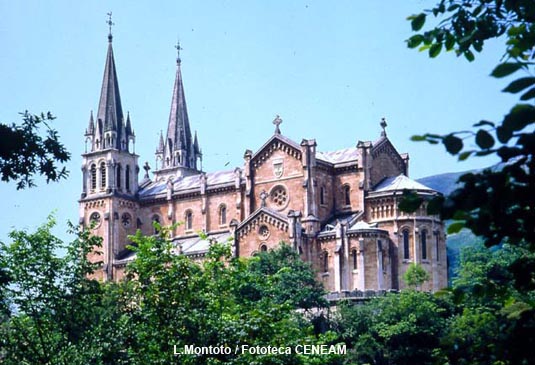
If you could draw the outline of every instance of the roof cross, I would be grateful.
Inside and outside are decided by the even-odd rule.
[[[275,130],[275,134],[281,134],[280,127],[279,127],[282,123],[283,121],[278,114],[277,114],[275,119],[274,119],[272,123],[276,126]]]
[[[387,125],[386,118],[383,117],[381,120],[380,126],[382,127],[383,131],[381,132],[381,136],[386,137],[386,129]]]

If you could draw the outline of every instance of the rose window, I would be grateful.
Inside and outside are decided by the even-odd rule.
[[[285,188],[281,186],[279,186],[274,188],[271,192],[271,200],[277,207],[281,208],[285,206],[288,200],[287,193]]]
[[[265,225],[261,225],[259,229],[259,234],[260,238],[265,239],[267,239],[268,238],[270,233],[268,227]]]

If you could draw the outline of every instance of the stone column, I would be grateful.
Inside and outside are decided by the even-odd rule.
[[[358,244],[357,260],[358,274],[357,289],[362,291],[365,290],[365,262],[364,257],[365,249],[364,251],[365,243],[364,238],[360,238]]]
[[[381,240],[377,240],[377,278],[378,290],[382,290],[384,288],[383,275],[384,268],[383,267],[383,257],[382,246],[382,242]]]
[[[341,284],[340,267],[340,263],[341,257],[340,252],[339,250],[335,250],[334,255],[333,269],[334,277],[334,289],[337,293],[341,291]]]

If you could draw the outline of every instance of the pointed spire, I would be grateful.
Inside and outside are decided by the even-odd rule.
[[[164,149],[164,142],[163,135],[163,131],[160,131],[160,135],[159,142],[158,146],[157,153],[163,153]]]
[[[88,128],[86,130],[85,136],[91,135],[93,135],[95,130],[95,126],[94,122],[93,111],[91,110],[89,122]]]
[[[125,127],[126,135],[127,137],[131,135],[132,135],[132,128],[130,118],[129,112],[128,110],[127,115],[126,125]]]
[[[112,141],[105,146],[108,148],[115,148],[122,150],[121,142],[126,136],[121,135],[124,120],[122,106],[120,96],[112,45],[112,39],[111,28],[113,24],[111,20],[111,13],[108,13],[109,18],[107,22],[109,26],[108,42],[108,47],[102,85],[97,117],[97,123],[101,123],[104,130],[101,132],[115,132],[115,137],[109,140]]]
[[[171,107],[165,144],[166,156],[172,162],[172,166],[194,168],[196,168],[195,163],[192,163],[193,144],[187,109],[181,72],[181,67],[180,50],[182,50],[179,43],[175,47],[177,50],[177,68],[171,104]],[[174,156],[177,151],[182,151],[180,162]]]
[[[194,138],[194,154],[198,155],[199,153],[200,155],[200,150],[198,141],[197,132],[198,131],[195,131]]]

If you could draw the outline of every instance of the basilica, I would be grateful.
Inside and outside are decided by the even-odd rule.
[[[103,238],[102,255],[91,255],[91,259],[104,262],[96,275],[103,280],[121,280],[126,266],[136,255],[128,249],[128,237],[138,230],[147,235],[155,234],[154,221],[166,226],[181,222],[172,232],[172,241],[177,253],[201,260],[213,242],[230,242],[235,255],[245,257],[276,248],[282,242],[292,246],[306,262],[310,262],[326,289],[331,292],[400,289],[404,288],[403,275],[411,263],[421,264],[431,277],[421,289],[435,291],[448,285],[444,225],[437,216],[428,216],[424,207],[411,215],[398,210],[398,203],[405,188],[412,190],[425,199],[435,196],[437,192],[409,178],[409,155],[399,153],[387,136],[385,120],[381,122],[382,129],[376,140],[355,140],[355,144],[335,151],[323,151],[314,139],[293,140],[281,132],[282,119],[278,116],[273,120],[274,131],[257,150],[245,149],[242,166],[231,170],[205,172],[199,167],[202,154],[197,134],[193,134],[188,114],[181,71],[181,60],[178,56],[167,130],[155,143],[157,166],[139,165],[139,156],[131,149],[136,137],[129,114],[123,112],[110,32],[99,104],[96,114],[91,113],[85,135],[86,151],[82,156],[83,187],[79,205],[80,223]],[[199,231],[207,233],[205,238],[199,237]]]

